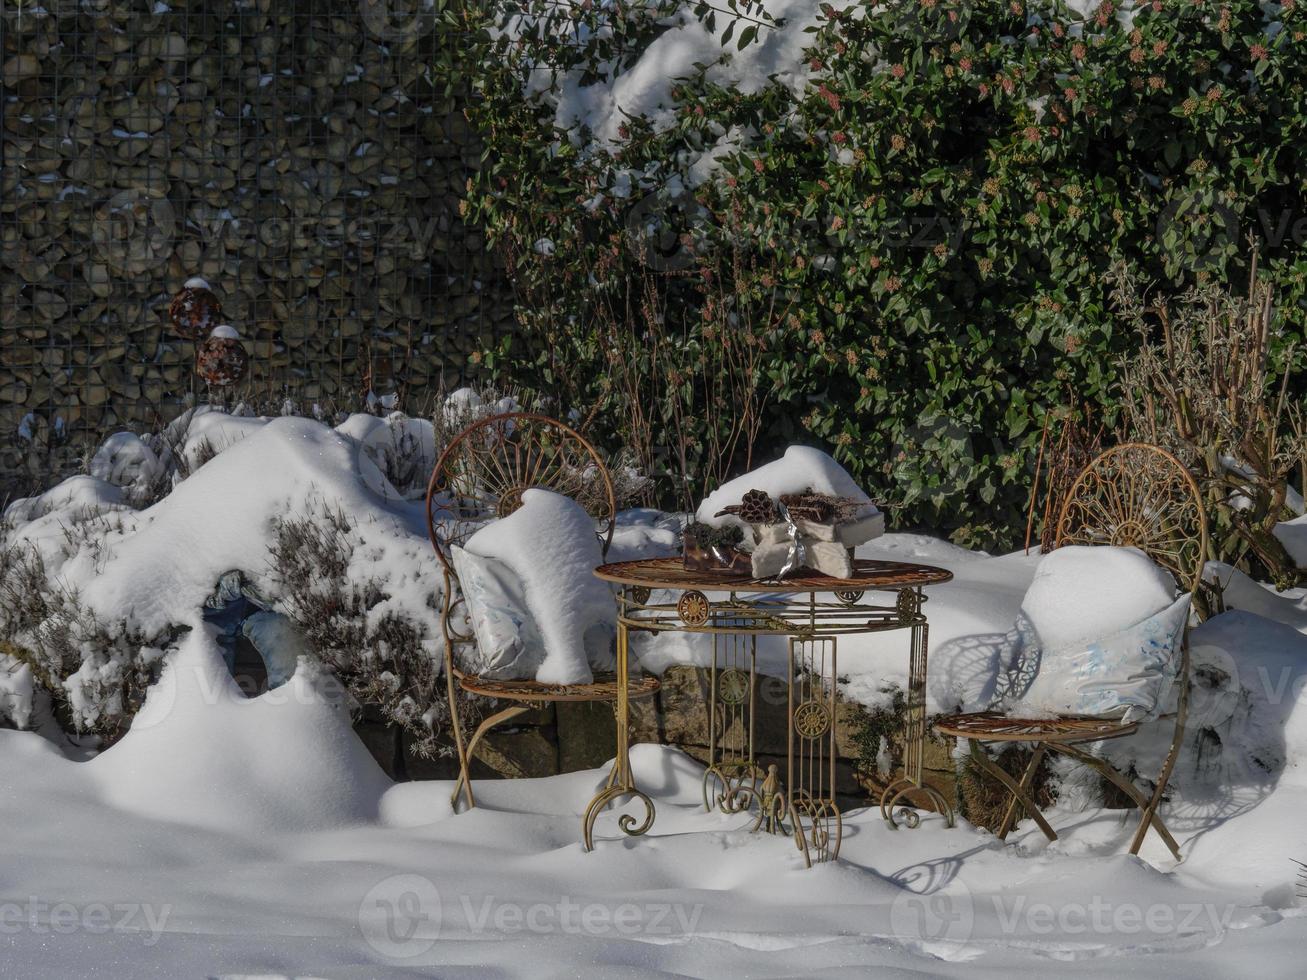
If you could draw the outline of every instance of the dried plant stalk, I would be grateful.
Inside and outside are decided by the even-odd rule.
[[[1294,515],[1288,506],[1291,479],[1307,469],[1307,441],[1301,409],[1287,400],[1295,348],[1289,343],[1272,365],[1273,342],[1279,334],[1273,288],[1260,277],[1254,251],[1247,292],[1237,295],[1215,285],[1196,287],[1173,299],[1146,300],[1136,277],[1125,269],[1117,270],[1113,296],[1120,315],[1138,331],[1140,346],[1120,362],[1123,426],[1129,437],[1163,446],[1188,464],[1203,489],[1212,523],[1214,556],[1285,589],[1303,581],[1307,571],[1299,568],[1273,532],[1277,523]]]

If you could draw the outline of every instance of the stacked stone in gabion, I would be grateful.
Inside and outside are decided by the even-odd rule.
[[[196,373],[211,386],[222,388],[234,386],[244,378],[248,368],[249,358],[237,331],[229,325],[222,324],[215,327],[198,350],[196,360]]]
[[[188,280],[172,300],[169,311],[176,333],[182,338],[200,343],[205,341],[222,321],[223,313],[221,303],[205,279],[196,277]]]

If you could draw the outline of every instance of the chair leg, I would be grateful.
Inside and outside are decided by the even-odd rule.
[[[1176,722],[1171,745],[1151,798],[1144,809],[1130,849],[1131,855],[1137,855],[1150,826],[1156,825],[1170,846],[1176,860],[1180,860],[1179,850],[1162,823],[1157,811],[1175,765],[1182,743],[1186,725],[1189,690],[1189,656],[1187,635],[1182,645],[1182,659],[1180,675]]]
[[[969,739],[968,743],[972,758],[981,770],[1002,784],[1014,796],[1014,803],[1019,802],[1026,812],[1036,823],[1049,841],[1057,840],[1057,836],[1023,786],[1015,780],[999,766],[989,760],[978,740]]]
[[[446,667],[447,694],[450,711],[451,724],[459,766],[459,774],[451,798],[451,806],[456,814],[459,809],[459,799],[461,791],[465,796],[468,808],[476,807],[468,771],[469,753],[464,744],[461,722],[458,709],[458,699],[457,680],[448,657]]]
[[[1047,750],[1043,743],[1038,743],[1024,772],[1020,784],[1023,798],[1028,797],[1039,766]],[[1010,800],[997,835],[1001,840],[1005,839],[1015,823],[1020,803],[1019,798],[1014,794]]]
[[[1056,751],[1066,755],[1088,765],[1128,796],[1142,812],[1147,810],[1151,804],[1138,787],[1106,761],[1090,754],[1077,746],[1068,744],[1060,744],[1051,747]],[[1176,860],[1180,860],[1179,846],[1154,808],[1147,825],[1156,830],[1171,851]],[[1137,853],[1137,846],[1132,846],[1131,854]],[[1137,841],[1141,842],[1142,838],[1137,834]],[[1141,821],[1141,828],[1145,826]]]
[[[470,779],[469,765],[478,744],[487,733],[497,725],[528,712],[533,708],[529,705],[518,704],[500,711],[483,720],[468,743],[454,791],[455,802],[461,790],[465,791],[470,806],[475,806]]]

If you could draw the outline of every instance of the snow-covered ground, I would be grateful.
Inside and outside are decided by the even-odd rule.
[[[445,783],[388,785],[374,764],[316,709],[223,704],[192,731],[134,735],[93,763],[68,763],[38,736],[0,731],[0,810],[5,822],[0,878],[0,972],[7,976],[67,977],[714,976],[1069,976],[1298,977],[1307,937],[1307,915],[1294,901],[1288,853],[1267,853],[1244,868],[1238,851],[1273,851],[1301,844],[1303,788],[1283,789],[1251,813],[1201,833],[1180,831],[1189,859],[1176,870],[1150,845],[1143,861],[1123,854],[1128,831],[1119,813],[1054,813],[1064,838],[1052,846],[1026,825],[1004,846],[984,832],[927,817],[916,831],[888,829],[874,809],[848,815],[841,862],[804,871],[791,840],[746,833],[743,819],[701,812],[698,766],[673,749],[640,745],[633,756],[638,781],[655,796],[659,818],[646,839],[622,840],[612,816],[603,819],[595,853],[583,853],[578,840],[581,807],[604,779],[597,770],[542,780],[481,783],[479,810],[451,817]],[[270,729],[282,713],[291,744],[254,753],[241,714]],[[114,798],[108,787],[129,775],[130,797]],[[203,741],[169,745],[169,735],[202,735]]]
[[[891,830],[874,808],[846,814],[840,862],[806,870],[791,840],[747,833],[748,818],[702,812],[699,765],[674,749],[641,744],[632,756],[638,782],[655,799],[658,817],[647,838],[624,839],[612,812],[599,819],[596,852],[581,850],[581,813],[607,772],[478,785],[479,809],[454,816],[447,782],[392,784],[353,733],[336,684],[305,660],[288,684],[250,700],[232,682],[212,629],[195,612],[225,570],[265,571],[267,521],[312,493],[361,516],[358,562],[387,585],[389,607],[422,618],[439,577],[413,495],[395,486],[377,459],[392,437],[361,416],[334,428],[310,421],[210,418],[178,452],[198,454],[201,434],[220,451],[159,503],[139,511],[127,499],[153,478],[143,447],[121,439],[101,467],[10,513],[20,538],[45,549],[48,562],[99,612],[154,627],[190,626],[163,657],[167,665],[124,739],[97,756],[71,747],[56,732],[0,731],[0,977],[723,976],[1043,976],[1298,977],[1307,940],[1307,902],[1294,859],[1307,861],[1307,597],[1273,593],[1230,569],[1217,567],[1231,611],[1200,626],[1191,637],[1198,687],[1166,817],[1185,854],[1178,865],[1154,835],[1136,859],[1127,854],[1134,814],[1098,807],[1091,786],[1064,769],[1053,845],[1027,820],[1003,843],[980,829],[927,816],[918,830]],[[945,565],[955,579],[930,590],[932,711],[970,703],[1034,576],[1039,556],[974,554],[928,536],[891,534],[863,546],[859,553]],[[876,708],[907,674],[903,637],[884,633],[841,646],[844,694]],[[636,510],[623,515],[610,558],[628,558],[669,548],[669,516]],[[674,635],[636,645],[646,668],[704,659],[701,643]],[[1154,771],[1165,725],[1112,746],[1115,759]],[[112,509],[115,520],[96,545],[58,533],[88,507]],[[26,696],[11,674],[8,714]]]

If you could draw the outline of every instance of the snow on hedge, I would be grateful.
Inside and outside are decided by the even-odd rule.
[[[826,72],[808,57],[814,30],[834,13],[849,10],[848,16],[860,17],[877,5],[860,0],[752,0],[729,10],[726,4],[686,0],[677,3],[660,0],[656,8],[667,13],[658,22],[663,29],[626,64],[603,63],[598,72],[573,70],[557,77],[549,70],[525,70],[525,94],[553,105],[556,128],[579,140],[584,133],[588,148],[609,153],[625,143],[624,131],[632,118],[644,119],[657,133],[674,128],[682,108],[673,94],[679,82],[702,74],[708,83],[752,95],[778,83],[798,97]],[[552,46],[584,47],[612,34],[611,29],[580,28],[573,19],[593,16],[596,4],[574,0],[569,3],[511,3],[502,31],[519,42],[538,43],[546,36]],[[714,171],[716,158],[751,136],[733,129],[721,132],[717,143],[684,162],[691,184],[705,179]],[[1069,0],[1065,6],[1081,20],[1091,21],[1101,4],[1098,0]],[[1139,4],[1132,0],[1115,4],[1115,18],[1128,27]],[[1030,3],[1027,15],[1036,23],[1051,4]],[[904,30],[921,29],[909,5],[903,10]],[[620,5],[609,8],[614,17],[631,17],[630,9]],[[629,188],[630,173],[616,186]],[[636,6],[637,16],[646,17],[649,11]]]
[[[432,583],[438,580],[419,505],[405,501],[396,493],[388,500],[365,481],[364,470],[376,471],[363,454],[361,442],[310,418],[237,418],[213,412],[200,418],[180,451],[193,465],[206,443],[219,452],[158,503],[140,512],[122,509],[122,487],[99,477],[77,477],[33,501],[19,501],[8,512],[14,544],[31,544],[45,555],[48,571],[77,593],[92,611],[108,621],[124,621],[152,636],[176,626],[195,626],[200,609],[224,573],[238,569],[271,592],[276,590],[269,577],[268,544],[275,519],[302,510],[314,499],[349,515],[366,533],[372,546],[387,553],[387,582],[396,589],[397,600],[415,613],[425,610]],[[82,522],[96,510],[116,513],[122,527],[87,541],[67,555],[60,528]],[[130,486],[140,477],[129,469],[116,475]],[[145,468],[157,465],[141,455]],[[121,453],[121,436],[113,440]]]
[[[347,532],[340,546],[348,564],[342,579],[318,585],[368,596],[367,625],[376,627],[390,616],[409,625],[431,661],[438,662],[443,649],[435,624],[435,597],[442,579],[426,533],[424,507],[412,482],[425,486],[432,459],[432,423],[400,416],[348,418],[337,428],[310,418],[238,415],[204,409],[188,413],[156,436],[113,435],[92,459],[90,473],[67,480],[38,497],[15,501],[4,514],[8,528],[0,541],[12,559],[39,570],[27,591],[46,589],[51,621],[15,625],[17,610],[0,608],[0,624],[9,624],[11,641],[38,652],[61,682],[78,726],[100,727],[132,712],[130,681],[158,673],[161,659],[185,631],[200,628],[204,606],[225,574],[235,571],[263,595],[278,601],[283,590],[270,556],[280,521],[298,517],[324,524],[323,514],[341,515]],[[0,698],[0,711],[16,721],[21,716],[13,694]]]
[[[678,80],[695,76],[699,66],[707,66],[708,81],[746,93],[758,92],[775,79],[799,91],[813,72],[803,54],[811,42],[810,29],[820,20],[822,6],[844,9],[849,0],[819,3],[815,0],[765,0],[753,5],[753,14],[738,19],[723,7],[711,26],[695,12],[696,2],[689,0],[663,22],[668,28],[648,45],[631,67],[600,80],[581,79],[576,72],[547,92],[557,105],[556,124],[565,131],[583,126],[601,146],[612,147],[622,142],[621,129],[630,116],[647,118],[657,131],[673,127],[679,108],[671,93]],[[539,94],[548,77],[538,72],[531,93]],[[756,40],[739,49],[738,40],[748,31],[756,32]]]

